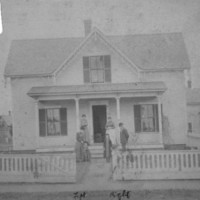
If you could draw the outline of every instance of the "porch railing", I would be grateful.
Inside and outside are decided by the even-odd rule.
[[[25,154],[21,153],[15,154],[17,153],[0,154],[0,182],[57,182],[75,182],[76,176],[76,164],[75,153],[63,152],[65,153],[43,153]]]
[[[123,152],[117,150],[113,151],[112,162],[113,180],[136,180],[159,179],[200,179],[200,151],[192,150],[170,150],[148,151],[134,151],[134,150]]]

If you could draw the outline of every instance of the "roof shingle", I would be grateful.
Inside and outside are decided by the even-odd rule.
[[[167,33],[165,34],[134,35],[114,36],[105,36],[106,39],[115,47],[125,54],[135,65],[144,70],[186,69],[190,68],[190,64],[184,42],[183,38],[181,33]],[[43,75],[48,75],[54,72],[84,40],[84,38],[58,38],[54,39],[40,39],[18,40],[13,40],[11,45],[9,54],[5,70],[5,75],[8,76]]]
[[[5,70],[5,75],[20,75],[49,74],[53,72],[57,68],[61,65],[77,46],[79,45],[83,38],[61,38],[57,39],[40,39],[20,40],[16,40],[12,41],[8,58]]]
[[[132,62],[142,69],[147,70],[151,70],[168,69],[166,68],[173,69],[179,69],[190,68],[190,64],[185,45],[183,38],[181,33],[168,33],[164,34],[133,35],[121,36],[115,36],[109,37],[110,41],[123,52],[127,55],[128,58],[132,60]]]

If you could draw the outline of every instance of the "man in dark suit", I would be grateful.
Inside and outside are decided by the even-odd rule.
[[[126,149],[126,145],[128,142],[129,135],[127,130],[128,129],[124,128],[124,126],[122,122],[120,124],[119,122],[120,132],[120,140],[122,147],[122,151],[125,151]]]

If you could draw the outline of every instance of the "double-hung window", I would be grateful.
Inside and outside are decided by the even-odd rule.
[[[83,59],[83,66],[84,82],[87,83],[98,83],[111,82],[111,60],[109,55],[103,55],[99,56],[84,56]]]
[[[39,109],[39,133],[41,137],[52,136],[63,136],[67,135],[67,109],[65,108],[46,108],[44,109]]]
[[[158,114],[158,105],[156,104],[143,104],[139,105],[134,105],[134,113],[135,125],[135,129],[136,133],[145,132],[157,132],[159,131]]]

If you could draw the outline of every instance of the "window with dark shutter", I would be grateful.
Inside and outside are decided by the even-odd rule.
[[[42,138],[43,137],[46,135],[46,118],[45,109],[39,109],[39,134]]]
[[[109,55],[105,55],[107,56],[104,56],[105,70],[105,82],[111,82],[111,59]]]
[[[142,132],[158,132],[159,130],[158,113],[158,105],[156,104],[144,104],[140,105],[134,105],[134,110],[135,126],[135,130],[137,133]]]
[[[66,108],[61,108],[60,111],[60,116],[61,122],[60,120],[61,126],[61,135],[67,135],[67,113]]]
[[[42,137],[48,136],[52,136],[67,135],[67,109],[65,108],[49,108],[47,109],[39,109],[39,135]]]
[[[88,56],[83,57],[83,69],[84,83],[98,83],[111,82],[111,57],[108,55],[102,55],[100,56]]]
[[[190,121],[188,124],[188,132],[191,133],[192,133],[192,123]]]
[[[90,81],[90,74],[89,61],[89,57],[83,57],[83,69],[84,83],[89,83]]]
[[[159,121],[158,116],[158,105],[154,104],[153,107],[153,117],[154,123],[155,131],[159,131],[159,123],[158,119]]]
[[[141,116],[140,109],[140,105],[134,105],[134,112],[135,126],[135,131],[137,132],[141,132]]]

